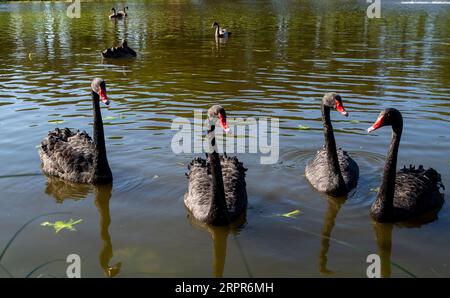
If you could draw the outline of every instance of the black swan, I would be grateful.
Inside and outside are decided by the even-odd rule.
[[[188,168],[190,172],[187,174],[189,181],[188,192],[185,194],[184,201],[187,208],[198,221],[216,226],[227,225],[235,221],[245,214],[247,205],[247,198],[245,176],[246,169],[243,165],[236,157],[230,158],[226,156],[219,156],[216,144],[215,135],[215,123],[217,119],[224,130],[228,133],[229,129],[226,120],[226,116],[224,108],[218,105],[214,105],[208,111],[208,141],[212,152],[207,155],[207,160],[198,157],[193,159]]]
[[[219,24],[216,22],[215,21],[212,25],[212,28],[215,28],[215,34],[216,38],[225,38],[229,37],[232,33],[227,31],[228,30],[224,28],[220,28]]]
[[[121,45],[119,47],[115,47],[109,48],[103,51],[102,53],[102,57],[107,58],[127,58],[136,57],[137,55],[135,51],[129,47],[126,40],[123,40]]]
[[[129,16],[128,15],[126,11],[127,10],[129,10],[128,6],[125,6],[123,9],[123,10],[117,12],[117,14],[120,14],[124,16],[125,17]]]
[[[93,127],[93,139],[85,132],[73,131],[68,128],[61,129],[57,128],[53,131],[49,132],[48,136],[41,142],[39,153],[42,164],[43,171],[46,175],[59,177],[65,180],[78,183],[103,184],[111,183],[113,179],[107,158],[104,133],[103,125],[100,108],[100,99],[104,104],[109,105],[109,100],[107,99],[105,81],[96,77],[92,82],[91,86],[92,92],[93,116],[94,120]]]
[[[322,100],[321,107],[324,130],[325,144],[323,149],[318,151],[316,155],[307,165],[305,169],[305,175],[308,181],[319,191],[332,196],[342,196],[346,194],[356,187],[359,175],[359,168],[356,162],[349,156],[347,152],[340,149],[337,150],[330,117],[330,110],[335,109],[343,115],[348,117],[348,113],[344,109],[341,96],[335,93],[326,93]]]
[[[118,12],[117,13],[114,7],[109,10],[113,12],[109,15],[110,20],[111,19],[116,19],[123,18],[124,16],[123,12],[120,11]]]
[[[383,126],[392,126],[392,138],[384,169],[384,175],[382,183],[376,199],[371,208],[371,214],[376,221],[381,222],[392,222],[403,221],[417,217],[440,209],[444,201],[443,195],[439,191],[440,187],[445,189],[442,183],[440,174],[435,170],[431,168],[425,170],[421,164],[417,169],[410,165],[409,169],[405,167],[396,173],[396,168],[398,152],[403,126],[403,121],[402,114],[397,110],[393,108],[388,108],[381,112],[377,120],[368,130],[369,133]]]

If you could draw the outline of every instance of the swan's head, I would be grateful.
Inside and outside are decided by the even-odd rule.
[[[218,105],[213,105],[208,111],[208,119],[213,126],[217,119],[219,119],[219,123],[226,133],[230,132],[230,128],[228,127],[225,109],[222,106]]]
[[[212,28],[216,27],[217,26],[218,28],[219,24],[216,22],[214,22],[211,27]]]
[[[344,108],[342,99],[340,95],[336,93],[332,92],[330,93],[326,93],[323,98],[322,101],[323,105],[334,109],[346,117],[348,116],[348,112],[346,112]]]
[[[115,10],[114,6],[113,9],[112,7],[110,11],[115,11]]]
[[[110,102],[109,101],[106,94],[106,85],[104,80],[99,78],[96,78],[92,80],[91,86],[92,90],[99,95],[100,99],[105,105],[109,105]]]
[[[402,125],[403,121],[401,113],[396,109],[394,108],[387,108],[380,113],[377,119],[373,125],[367,129],[368,133],[369,133],[381,127],[386,126],[392,126],[399,127],[399,125]]]

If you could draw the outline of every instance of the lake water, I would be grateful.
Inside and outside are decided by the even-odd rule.
[[[4,247],[17,231],[29,220],[38,217],[23,229],[0,258],[0,277],[25,277],[64,276],[67,265],[64,261],[69,254],[78,254],[82,261],[82,277],[157,277],[321,277],[366,277],[367,255],[375,253],[381,255],[384,277],[450,277],[450,209],[445,203],[436,220],[419,228],[375,224],[368,213],[379,186],[391,131],[386,127],[369,136],[366,131],[384,107],[394,107],[402,111],[405,123],[398,164],[421,164],[435,168],[441,173],[448,198],[450,186],[450,56],[450,5],[401,5],[399,1],[383,2],[381,19],[367,19],[365,1],[128,1],[129,18],[117,22],[107,19],[114,2],[82,3],[80,20],[66,17],[67,2],[0,3],[0,204],[0,250]],[[249,203],[246,223],[238,229],[208,228],[199,226],[189,220],[182,200],[188,184],[185,175],[188,162],[197,154],[176,154],[171,150],[172,122],[176,117],[193,118],[194,109],[206,109],[215,103],[223,105],[230,117],[278,118],[280,122],[280,156],[275,164],[260,164],[260,154],[237,154],[247,168],[247,188]],[[50,129],[67,126],[92,132],[90,82],[96,76],[106,80],[111,106],[103,109],[109,162],[114,176],[114,186],[94,187],[69,184],[42,176],[37,146]],[[346,199],[332,199],[314,191],[304,177],[304,165],[323,144],[320,99],[329,90],[340,93],[350,117],[346,118],[332,112],[337,144],[348,151],[359,164],[361,174],[357,189]],[[103,61],[99,51],[118,44],[124,36],[139,55],[133,60]],[[63,230],[58,233],[40,223],[71,219],[84,221],[74,226],[76,231]],[[227,42],[216,43],[211,25],[216,20],[234,33]],[[295,210],[301,213],[289,218],[281,215]],[[311,129],[298,129],[302,125]]]

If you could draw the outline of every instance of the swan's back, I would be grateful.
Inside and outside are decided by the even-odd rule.
[[[118,47],[116,47],[108,48],[102,52],[102,56],[105,58],[127,58],[136,57],[137,53],[126,44],[128,43],[125,43]]]
[[[48,136],[41,142],[39,153],[43,170],[45,174],[62,178],[69,181],[80,183],[92,183],[94,174],[93,167],[94,147],[91,139],[86,132],[73,131],[68,128],[62,129],[57,128],[53,131],[49,132]]]
[[[326,193],[334,193],[339,187],[339,182],[338,177],[331,175],[330,166],[328,162],[326,149],[325,148],[318,151],[314,158],[308,163],[305,169],[305,175],[308,180],[318,191]],[[339,148],[337,152],[340,168],[345,185],[348,191],[349,191],[356,187],[359,176],[359,168],[356,162],[349,156],[347,152]]]
[[[189,181],[188,191],[185,195],[184,201],[186,206],[195,218],[203,222],[208,221],[209,209],[211,204],[212,196],[211,190],[212,186],[212,181],[209,162],[204,159],[197,157],[188,165],[189,173],[187,174]],[[247,198],[245,176],[246,170],[241,162],[235,157],[230,158],[221,156],[220,158],[228,213],[231,222],[240,217],[245,212],[247,205]]]
[[[420,165],[417,169],[411,165],[408,169],[405,167],[397,172],[394,196],[394,209],[405,218],[414,217],[424,213],[438,209],[442,206],[444,199],[442,195],[439,191],[440,187],[444,188],[442,183],[440,174],[435,170],[431,168],[426,170]]]

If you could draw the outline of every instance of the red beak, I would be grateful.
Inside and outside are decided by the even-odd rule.
[[[341,102],[337,100],[336,101],[336,110],[346,117],[348,116],[348,112],[346,112]]]
[[[368,133],[369,133],[383,126],[384,119],[384,115],[381,115],[372,126],[367,129]]]
[[[100,99],[105,105],[109,105],[110,102],[109,101],[106,94],[106,90],[104,88],[100,88],[99,94],[100,98]]]
[[[223,128],[226,133],[227,133],[231,130],[230,129],[227,124],[226,117],[223,115],[219,113],[219,118],[221,127]]]

